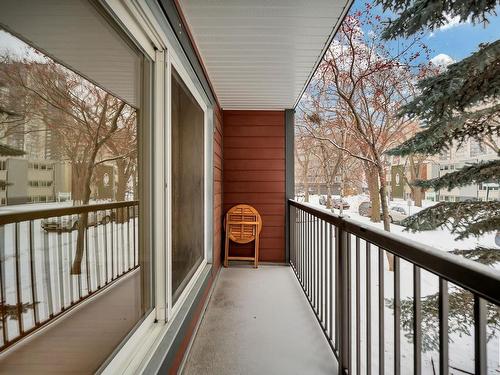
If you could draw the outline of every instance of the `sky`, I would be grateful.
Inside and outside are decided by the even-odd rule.
[[[432,32],[427,31],[424,41],[432,51],[430,55],[432,60],[434,57],[436,62],[449,62],[461,60],[477,50],[479,43],[496,41],[500,38],[500,7],[497,7],[497,14],[489,17],[490,23],[485,27],[480,24],[473,25],[472,23],[460,23],[451,18],[450,22],[439,29]],[[355,0],[350,12],[351,14],[365,7],[366,0]],[[383,13],[379,6],[376,11],[384,18],[387,18],[388,13]]]
[[[24,58],[35,61],[43,62],[45,59],[41,53],[36,53],[34,49],[16,37],[4,30],[0,29],[0,55],[6,53],[19,59]]]

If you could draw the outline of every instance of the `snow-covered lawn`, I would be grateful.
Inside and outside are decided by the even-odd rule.
[[[449,251],[457,249],[472,249],[478,246],[482,246],[492,248],[496,248],[495,241],[495,233],[490,233],[478,238],[473,237],[461,240],[456,240],[454,235],[446,228],[429,231],[419,232],[414,233],[406,230],[401,225],[391,224],[391,232],[401,235],[414,241],[428,245],[442,250]],[[373,223],[370,218],[359,215],[358,208],[361,202],[369,201],[368,195],[357,195],[343,198],[350,204],[349,210],[344,210],[344,215],[352,219],[383,230],[383,223]],[[423,201],[423,208],[412,205],[408,207],[407,201],[395,199],[389,202],[389,207],[398,206],[404,208],[407,214],[409,209],[411,215],[436,203],[431,201]],[[309,203],[317,206],[325,210],[325,206],[319,205],[319,196],[311,195]],[[337,209],[333,209],[337,215],[341,212]]]

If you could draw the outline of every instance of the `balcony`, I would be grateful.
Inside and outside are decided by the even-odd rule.
[[[295,196],[295,110],[299,116],[300,101],[351,6],[352,0],[303,2],[299,1],[105,0],[53,2],[3,0],[0,16],[0,47],[14,48],[0,71],[0,98],[9,97],[0,104],[0,121],[17,123],[15,134],[0,139],[0,146],[27,144],[43,133],[28,155],[17,149],[0,157],[0,374],[238,374],[491,374],[499,371],[500,323],[500,275],[491,268],[293,200]],[[221,268],[224,214],[235,204],[252,204],[263,218],[259,269],[233,263],[229,268]],[[253,248],[244,244],[230,248],[235,255],[246,256]],[[15,112],[25,109],[21,103],[38,103],[21,121]],[[70,207],[71,199],[91,204]],[[362,179],[363,171],[354,167],[353,174]],[[7,102],[16,111],[2,110]]]
[[[465,331],[471,336],[473,350],[465,359],[477,374],[487,373],[495,365],[494,348],[498,343],[495,331],[496,322],[488,319],[500,304],[500,275],[489,268],[360,224],[316,208],[289,200],[290,265],[263,265],[257,270],[241,264],[220,271],[183,368],[184,374],[289,373],[427,373],[437,367],[443,374],[457,368],[450,347],[456,339],[456,292],[467,292],[466,305],[458,306],[472,323]],[[100,205],[18,213],[0,216],[4,236],[10,236],[13,246],[3,250],[1,273],[3,307],[2,322],[3,350],[0,373],[27,373],[34,368],[40,373],[66,373],[78,368],[84,373],[92,372],[103,352],[111,352],[123,338],[122,332],[130,330],[141,315],[134,291],[141,287],[137,270],[136,217],[137,201]],[[438,292],[433,319],[437,322],[438,350],[427,354],[423,345],[429,318],[427,309],[428,287],[434,277]],[[78,241],[78,230],[83,230],[84,248],[81,274],[72,274]],[[88,215],[86,228],[79,226],[84,215]],[[74,218],[81,221],[75,225],[65,225]],[[51,356],[53,352],[65,354],[63,358]],[[45,231],[49,223],[58,226]],[[51,249],[46,247],[49,242],[57,245]]]
[[[412,243],[403,238],[367,227],[308,205],[290,201],[290,267],[264,266],[257,270],[235,266],[222,270],[203,317],[184,367],[184,374],[281,373],[359,373],[427,374],[437,370],[441,373],[468,372],[478,374],[492,373],[498,364],[496,356],[498,338],[487,337],[496,331],[489,317],[494,316],[500,301],[500,275],[488,268],[429,247]],[[465,358],[459,358],[449,349],[457,339],[457,313],[469,319],[463,332],[473,340],[470,353],[461,353]],[[427,314],[434,314],[437,332],[430,333],[438,339],[438,350],[428,350],[429,323]],[[434,308],[428,310],[429,286],[434,280],[438,290]],[[465,295],[466,304],[457,304],[456,295]]]

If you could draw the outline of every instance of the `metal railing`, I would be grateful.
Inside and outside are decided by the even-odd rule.
[[[9,213],[0,215],[0,351],[5,349],[23,337],[36,330],[76,305],[138,267],[138,201],[121,202]]]
[[[490,267],[414,242],[402,237],[291,200],[288,205],[290,221],[290,263],[335,355],[344,374],[427,373],[449,374],[451,368],[460,373],[485,374],[496,369],[488,368],[487,354],[493,351],[488,347],[488,340],[495,336],[498,341],[500,321],[500,274]],[[450,344],[457,340],[459,334],[471,338],[472,364],[459,368],[450,359]]]

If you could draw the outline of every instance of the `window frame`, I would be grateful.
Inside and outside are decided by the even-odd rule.
[[[170,331],[170,325],[183,306],[207,265],[212,263],[213,203],[213,123],[212,106],[186,56],[176,41],[175,34],[161,26],[153,12],[161,11],[157,4],[149,1],[141,2],[135,1],[101,0],[102,5],[130,38],[152,62],[152,124],[154,157],[152,161],[152,208],[153,242],[153,289],[154,299],[153,308],[124,340],[98,372],[105,374],[124,373],[136,373],[145,368],[161,341]],[[171,101],[172,65],[204,113],[204,246],[203,259],[174,305],[173,303],[172,282],[172,204],[171,117]]]
[[[203,180],[204,200],[203,198],[204,230],[203,241],[204,245],[202,261],[194,273],[175,303],[173,305],[172,276],[172,209],[172,164],[171,155],[172,133],[171,115],[172,115],[171,105],[168,106],[168,130],[165,139],[165,145],[168,150],[168,154],[166,166],[167,174],[166,187],[167,185],[166,193],[169,197],[168,205],[166,207],[169,250],[167,253],[168,259],[167,268],[167,274],[170,276],[168,282],[169,287],[167,292],[168,306],[168,320],[175,316],[185,301],[189,293],[198,279],[203,269],[208,262],[208,257],[207,250],[209,246],[208,229],[208,217],[209,213],[208,206],[208,180],[209,170],[207,154],[209,138],[208,119],[208,107],[197,90],[183,65],[174,54],[171,54],[167,60],[169,64],[167,68],[168,74],[168,97],[167,99],[170,103],[172,84],[172,66],[174,68],[204,113],[203,128],[204,149],[203,152],[204,156],[203,163],[204,176]]]

